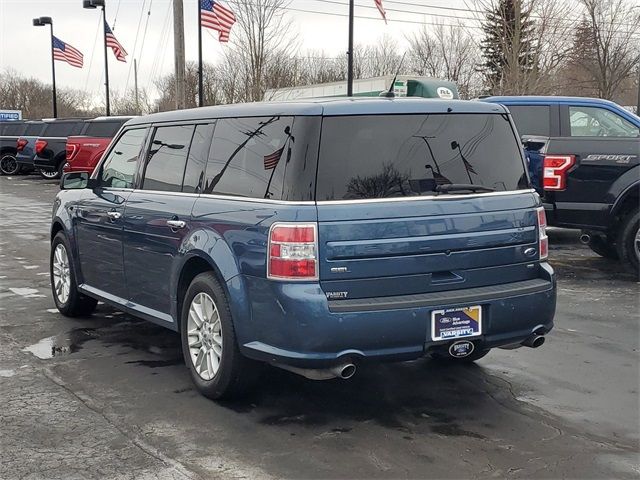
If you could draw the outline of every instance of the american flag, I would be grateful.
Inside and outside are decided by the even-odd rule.
[[[386,12],[384,9],[382,4],[382,0],[374,0],[376,6],[385,22],[386,25],[387,21],[386,16]]]
[[[275,169],[282,155],[284,149],[284,145],[283,147],[268,155],[264,157],[264,169],[267,170]]]
[[[79,68],[82,68],[83,64],[83,54],[73,47],[54,36],[52,44],[54,59],[66,62],[72,66]]]
[[[228,42],[231,28],[236,21],[234,13],[226,7],[222,6],[220,2],[216,0],[200,0],[201,20],[201,26],[218,31],[220,42]]]
[[[117,59],[118,60],[126,63],[126,57],[128,54],[121,45],[116,38],[113,33],[108,24],[105,22],[106,45],[112,48],[114,54]]]

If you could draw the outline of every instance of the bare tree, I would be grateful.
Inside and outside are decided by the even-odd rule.
[[[571,60],[573,65],[592,85],[594,94],[612,100],[637,68],[640,61],[640,9],[625,0],[580,0],[585,12],[585,17],[576,32],[575,43]]]
[[[480,52],[478,47],[471,35],[461,27],[438,25],[429,29],[425,26],[414,35],[407,38],[410,46],[409,68],[417,74],[453,81],[457,84],[460,94],[464,98],[470,98],[480,93],[481,85],[481,79],[478,71]]]

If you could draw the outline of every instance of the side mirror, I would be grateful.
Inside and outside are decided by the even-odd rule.
[[[71,173],[66,173],[61,177],[60,186],[61,190],[82,189],[89,188],[93,188],[95,181],[88,176],[90,175],[86,172],[69,172]]]

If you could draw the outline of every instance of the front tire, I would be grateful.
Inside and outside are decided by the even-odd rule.
[[[55,170],[39,170],[39,172],[42,178],[50,180],[57,179],[61,178],[63,165],[61,165]]]
[[[620,260],[626,268],[637,275],[640,273],[640,210],[636,209],[628,214],[623,220],[619,232],[617,244],[618,255]]]
[[[50,273],[53,298],[57,308],[62,314],[69,317],[88,316],[95,310],[97,304],[97,300],[86,296],[78,291],[75,273],[72,263],[69,244],[64,233],[60,232],[54,237],[51,245],[50,264]]]
[[[180,327],[183,353],[185,362],[189,368],[193,382],[201,393],[208,398],[217,399],[236,397],[245,393],[254,382],[259,371],[259,364],[243,356],[239,350],[228,302],[224,290],[212,272],[206,272],[195,277],[188,288],[183,302]]]
[[[19,164],[17,163],[16,158],[13,154],[4,154],[0,159],[0,174],[5,175],[17,175],[21,169]]]

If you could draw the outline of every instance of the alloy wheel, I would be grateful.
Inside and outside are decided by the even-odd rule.
[[[13,175],[17,173],[19,169],[16,159],[13,155],[7,154],[0,159],[0,171],[7,175]]]
[[[56,179],[58,176],[58,171],[40,170],[40,174],[47,179]]]
[[[211,296],[201,291],[192,300],[189,310],[187,328],[188,343],[191,362],[199,376],[204,380],[208,381],[214,378],[219,369],[222,357],[223,337],[220,315],[217,307]]]
[[[634,250],[636,257],[640,263],[640,225],[638,229],[637,229],[634,241]]]
[[[55,248],[53,262],[53,276],[54,290],[57,298],[60,304],[64,304],[68,302],[71,283],[70,267],[66,249],[63,244],[59,243]]]

